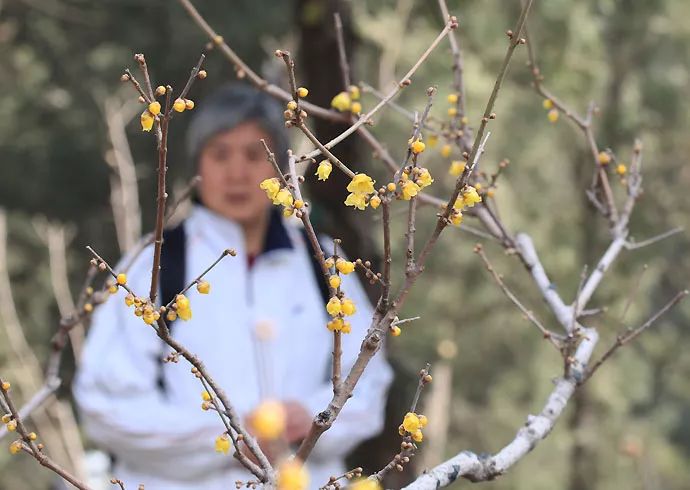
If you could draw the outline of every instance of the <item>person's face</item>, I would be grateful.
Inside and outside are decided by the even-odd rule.
[[[262,218],[271,203],[259,185],[265,179],[277,176],[273,167],[267,160],[265,152],[259,140],[263,138],[270,147],[269,135],[255,122],[247,122],[216,135],[205,144],[199,157],[198,170],[201,180],[198,189],[201,200],[209,209],[229,219],[245,225],[254,223]]]

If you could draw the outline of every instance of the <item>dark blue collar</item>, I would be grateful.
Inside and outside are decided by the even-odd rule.
[[[269,222],[265,238],[262,254],[275,250],[282,249],[292,249],[293,245],[290,239],[287,231],[283,223],[282,214],[281,209],[273,205],[269,212]]]

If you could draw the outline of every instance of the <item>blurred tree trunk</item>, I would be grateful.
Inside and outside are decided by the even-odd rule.
[[[334,13],[338,12],[341,16],[348,59],[352,60],[356,47],[356,41],[352,29],[350,9],[348,3],[335,0],[297,0],[296,5],[296,18],[300,39],[297,63],[298,76],[309,87],[309,100],[321,106],[329,107],[331,98],[340,91],[345,89],[339,61],[336,32],[334,25]],[[346,188],[350,179],[341,172],[335,170],[327,181],[318,183],[313,179],[307,179],[306,186],[315,203],[312,218],[318,231],[337,237],[347,238],[343,245],[351,258],[361,257],[372,260],[375,248],[369,234],[370,214],[352,212],[342,204],[347,196]],[[355,171],[366,171],[362,163],[362,152],[358,152],[358,138],[353,136],[338,144],[333,153]],[[347,125],[310,118],[309,122],[320,141],[328,141],[347,129]],[[316,166],[312,166],[307,172],[313,173]]]
[[[348,2],[333,0],[297,0],[296,5],[296,23],[299,33],[299,54],[297,58],[298,76],[309,89],[309,100],[321,106],[328,107],[333,96],[345,89],[339,58],[336,32],[334,24],[334,13],[340,13],[347,55],[350,61],[354,58],[357,41],[353,33],[351,11]],[[371,213],[354,212],[343,205],[347,193],[346,188],[350,179],[341,172],[335,170],[326,182],[307,179],[306,186],[315,204],[311,216],[316,229],[335,238],[343,237],[345,251],[350,258],[370,259],[376,266],[380,261],[372,237]],[[377,471],[387,464],[398,449],[400,441],[397,427],[413,394],[406,398],[400,396],[407,388],[415,386],[415,375],[400,376],[400,370],[395,368],[397,375],[389,394],[399,394],[388,398],[385,427],[382,434],[367,442],[354,451],[349,459],[364,469],[365,474]],[[357,136],[352,136],[338,145],[332,152],[354,171],[367,171],[362,162],[366,155],[358,149],[363,147]],[[344,124],[337,124],[311,118],[309,122],[320,141],[327,141],[335,137],[348,127]],[[412,478],[411,465],[407,465],[404,473],[393,472],[385,482],[387,487],[398,487]],[[379,288],[364,284],[372,301],[377,301]],[[357,82],[354,67],[350,63],[351,83]],[[315,169],[313,164],[307,172],[313,174]]]

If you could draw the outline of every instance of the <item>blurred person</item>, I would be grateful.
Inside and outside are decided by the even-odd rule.
[[[333,394],[331,379],[332,333],[326,328],[325,283],[313,261],[311,248],[297,219],[285,220],[279,207],[273,205],[259,185],[265,179],[277,176],[258,140],[265,139],[285,167],[287,144],[281,105],[268,96],[243,84],[226,86],[199,105],[187,134],[188,160],[201,179],[192,212],[179,227],[166,231],[162,263],[160,296],[163,302],[189,284],[227,248],[235,249],[238,256],[225,258],[205,276],[212,289],[206,296],[190,289],[192,319],[172,322],[172,335],[202,360],[245,422],[262,401],[275,400],[281,402],[287,421],[285,440],[294,449],[307,434],[315,415],[326,408]],[[236,480],[255,480],[234,457],[214,451],[215,438],[225,431],[217,413],[200,409],[202,386],[187,362],[163,363],[161,359],[172,351],[123,302],[126,293],[123,289],[97,309],[73,389],[87,435],[114,458],[113,476],[123,480],[128,489],[143,483],[147,490],[232,489]],[[393,376],[382,352],[374,356],[355,391],[331,429],[322,435],[307,463],[312,489],[326,484],[330,476],[345,473],[344,457],[360,442],[377,434],[382,429],[386,392]],[[352,332],[343,336],[343,375],[352,366],[372,316],[372,309],[355,273],[342,276],[342,288],[358,309],[350,319]],[[129,271],[127,283],[139,296],[147,293],[150,283],[153,249],[150,245],[135,261]],[[270,444],[260,442],[270,458],[275,458]],[[332,242],[319,237],[326,250],[332,250]]]

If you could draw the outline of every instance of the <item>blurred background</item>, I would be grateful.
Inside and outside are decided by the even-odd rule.
[[[158,0],[3,0],[0,9],[0,372],[12,380],[20,403],[27,400],[42,383],[44,367],[60,317],[70,313],[88,267],[87,243],[113,261],[153,224],[155,180],[153,137],[140,131],[136,96],[119,78],[125,67],[135,68],[133,53],[145,53],[155,82],[183,84],[207,41],[177,2]],[[400,443],[395,429],[413,394],[416,372],[429,360],[436,380],[422,398],[432,423],[415,463],[417,472],[465,449],[493,454],[512,438],[529,413],[539,412],[563,361],[503,295],[472,250],[478,238],[451,228],[446,232],[406,308],[406,316],[421,316],[389,343],[388,353],[399,374],[391,398],[388,436],[370,444],[353,463],[387,461]],[[631,235],[639,241],[688,223],[690,79],[690,4],[683,0],[536,1],[529,19],[530,35],[547,87],[583,115],[591,99],[600,107],[595,123],[596,142],[629,163],[635,137],[643,141],[644,194],[631,221]],[[690,489],[690,303],[681,303],[634,343],[620,350],[574,398],[552,434],[504,477],[481,485],[498,489]],[[546,268],[567,302],[575,296],[583,265],[594,265],[609,243],[605,224],[594,212],[583,193],[591,178],[592,164],[582,134],[563,117],[551,124],[532,85],[526,49],[518,49],[496,106],[497,115],[482,166],[490,174],[504,158],[511,162],[497,184],[493,200],[510,230],[531,233]],[[310,88],[310,100],[325,106],[341,88],[332,16],[336,9],[342,13],[355,82],[362,81],[385,92],[415,62],[444,24],[436,0],[289,0],[197,1],[201,12],[250,66],[285,87],[284,68],[272,54],[276,48],[291,50],[296,60],[298,82]],[[637,326],[688,284],[690,265],[688,237],[685,231],[652,246],[621,254],[591,304],[607,310],[587,321],[601,330],[600,353],[624,327]],[[449,0],[449,10],[460,18],[459,39],[464,50],[469,124],[478,123],[506,49],[505,30],[513,27],[520,8],[518,0]],[[333,179],[313,193],[315,221],[320,230],[342,237],[350,257],[378,258],[381,234],[375,212],[357,213],[343,209],[344,180]],[[60,371],[64,384],[54,402],[33,417],[56,459],[83,472],[84,446],[70,403],[69,389],[76,360],[70,351]],[[446,119],[446,96],[453,91],[449,44],[444,40],[396,101],[409,110],[423,110],[426,86],[436,85],[439,94],[431,116]],[[548,327],[554,323],[521,264],[488,240],[485,251],[508,284]],[[13,457],[4,449],[0,453],[0,489],[46,489],[53,483],[52,475],[27,456]],[[374,130],[397,160],[403,157],[412,123],[390,109],[376,118]],[[445,197],[454,181],[447,168],[459,153],[443,158],[438,145],[422,155],[436,181],[427,192]],[[210,76],[190,94],[196,101],[239,73],[219,54],[212,51],[205,66]],[[357,138],[352,138],[335,153],[385,183],[386,172]],[[184,131],[188,118],[179,117],[173,123],[168,157],[175,190],[185,185],[175,174],[184,157]],[[419,212],[418,233],[422,238],[432,230],[436,211],[426,207]],[[319,136],[325,139],[343,129],[315,122]],[[402,237],[403,212],[395,214],[394,236]],[[400,267],[405,255],[399,238],[394,255]],[[376,104],[374,96],[363,94],[364,111]],[[614,192],[622,200],[625,187],[613,178]],[[138,195],[117,193],[133,181]],[[294,148],[306,148],[295,133]]]

